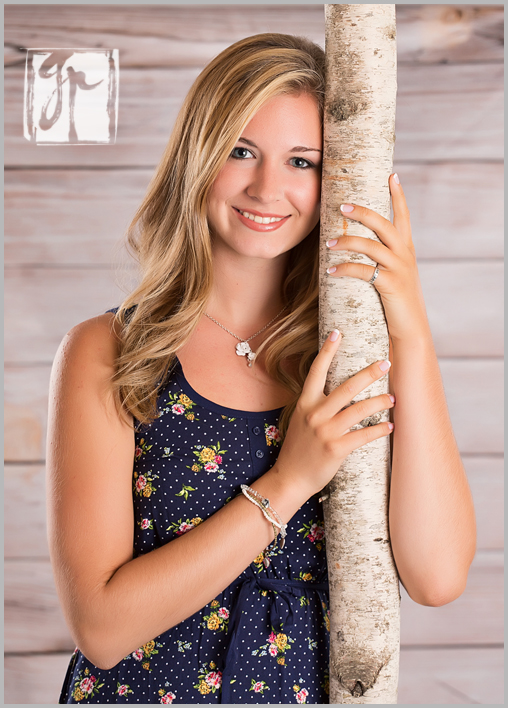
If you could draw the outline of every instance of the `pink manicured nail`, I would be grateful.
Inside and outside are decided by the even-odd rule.
[[[389,421],[388,426],[388,427],[391,432],[394,428],[394,424],[390,422]]]
[[[327,240],[326,245],[328,247],[332,247],[337,244],[337,239],[333,239],[328,241]]]
[[[329,339],[330,337],[330,340],[335,342],[341,335],[339,331],[340,330],[334,329],[330,334]]]
[[[330,267],[329,267],[326,272],[330,274],[335,272],[336,271],[336,267],[334,266]]]
[[[393,177],[394,181],[398,184],[400,184],[400,181],[397,173],[394,173]]]
[[[391,366],[391,362],[387,360],[386,360],[379,363],[379,368],[383,371],[385,372],[388,371]]]
[[[353,211],[354,210],[354,206],[347,204],[343,204],[340,206],[340,210],[345,213],[349,213]]]
[[[389,395],[389,397],[392,403],[395,403],[395,397],[393,395]]]

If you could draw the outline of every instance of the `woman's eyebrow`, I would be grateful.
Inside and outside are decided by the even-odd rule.
[[[317,152],[322,153],[322,151],[318,149],[301,146],[297,146],[288,151],[292,153],[299,152]],[[257,149],[259,147],[255,143],[245,138],[240,137],[237,142],[242,142],[248,145]]]

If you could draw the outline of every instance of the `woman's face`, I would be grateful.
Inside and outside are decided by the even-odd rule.
[[[271,99],[258,111],[247,125],[214,183],[208,197],[208,217],[213,236],[221,245],[245,256],[260,258],[273,258],[289,250],[302,241],[318,223],[320,212],[322,130],[316,100],[308,94],[278,96]],[[265,220],[275,217],[280,220],[267,224],[254,222],[252,217]]]

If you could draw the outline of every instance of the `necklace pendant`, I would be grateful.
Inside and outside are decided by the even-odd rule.
[[[250,345],[245,341],[241,341],[243,342],[239,342],[236,346],[236,354],[240,356],[244,356],[248,354],[251,350]]]
[[[247,356],[248,366],[251,367],[256,355],[251,349],[249,344],[245,341],[241,341],[236,346],[236,354],[240,356]]]

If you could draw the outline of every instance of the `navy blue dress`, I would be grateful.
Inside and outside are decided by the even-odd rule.
[[[272,551],[266,567],[261,553],[235,581],[200,611],[132,652],[110,670],[97,669],[76,647],[70,661],[58,703],[328,703],[329,616],[327,571],[322,506],[317,495],[308,500],[289,521],[285,548]],[[275,464],[281,444],[277,424],[282,408],[257,413],[226,408],[207,400],[190,387],[178,360],[158,400],[159,418],[137,433],[132,485],[135,517],[134,556],[150,552],[194,528],[238,494],[242,483],[251,484]],[[219,551],[215,562],[221,564]]]

